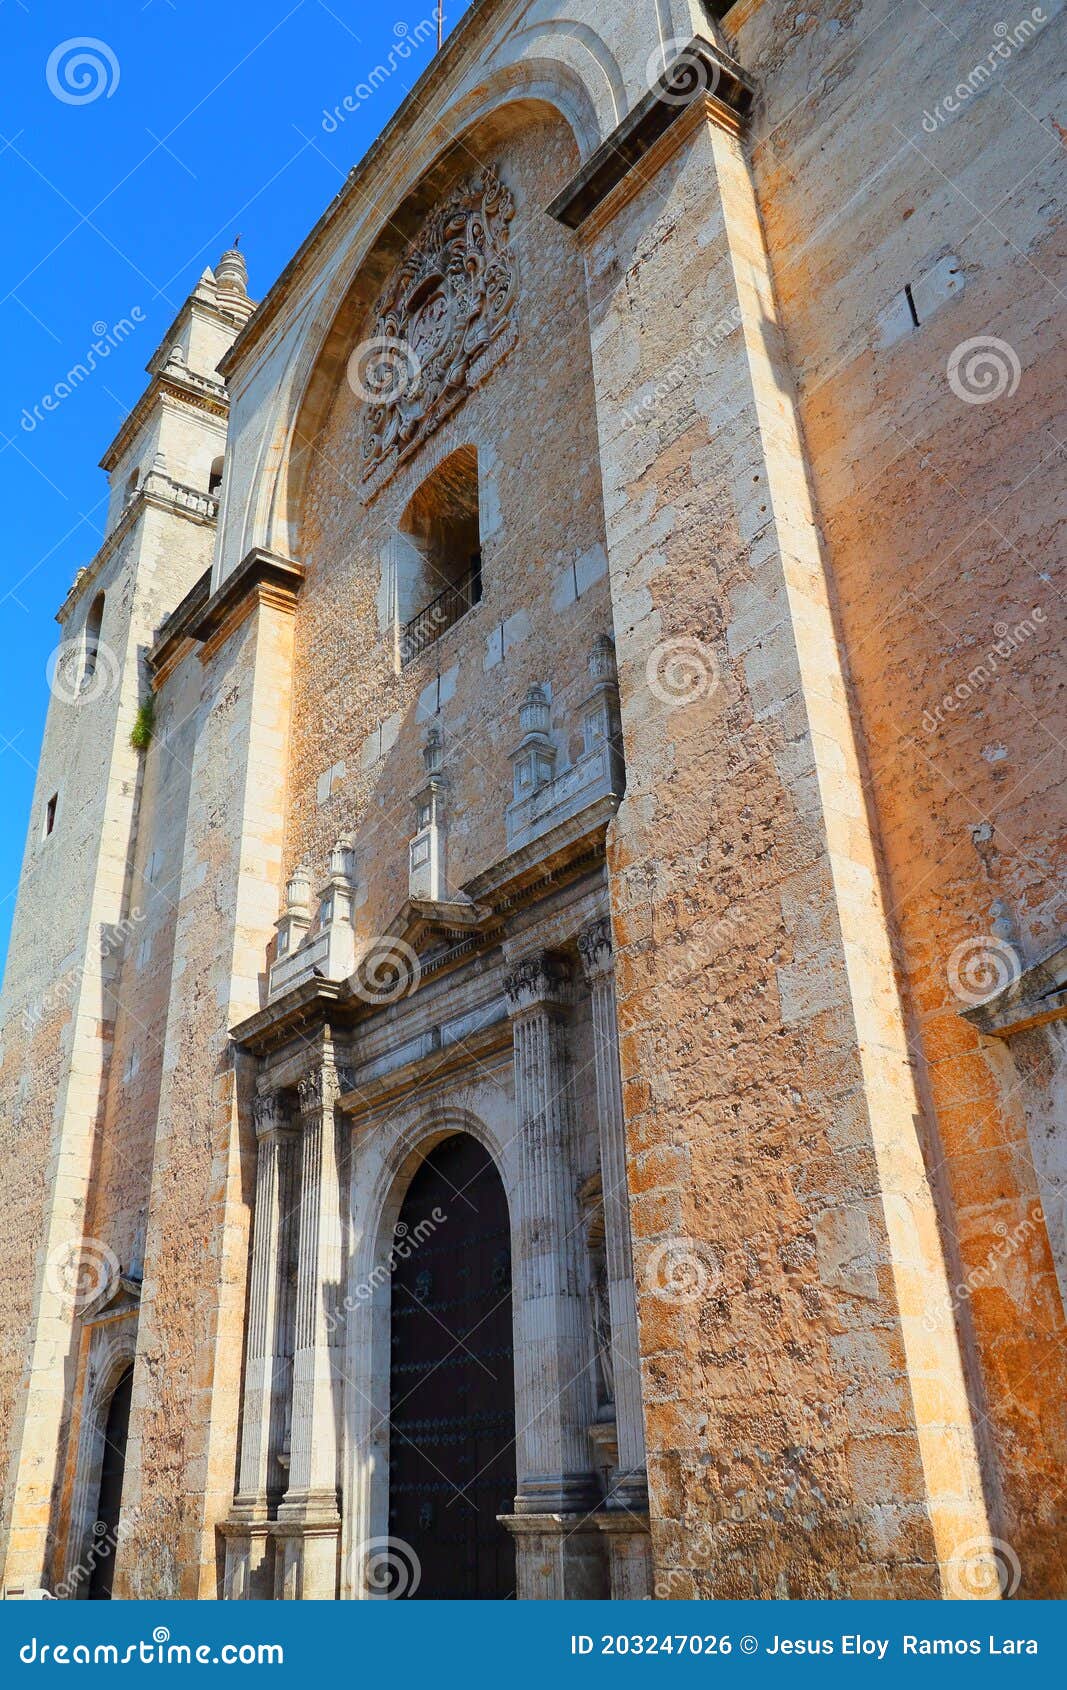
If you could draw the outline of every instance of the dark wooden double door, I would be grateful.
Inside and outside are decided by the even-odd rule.
[[[506,1194],[492,1159],[471,1135],[459,1133],[438,1143],[416,1172],[401,1208],[395,1242],[407,1255],[397,1261],[392,1280],[389,1533],[415,1550],[422,1573],[409,1595],[430,1599],[507,1598],[515,1594],[514,1540],[496,1516],[512,1512],[516,1487],[510,1231]]]

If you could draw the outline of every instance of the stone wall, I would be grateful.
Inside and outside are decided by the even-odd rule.
[[[611,632],[588,340],[580,263],[563,232],[543,211],[555,183],[577,161],[562,128],[542,113],[497,139],[471,138],[438,184],[438,197],[477,172],[481,158],[493,163],[516,203],[508,250],[516,278],[515,343],[501,363],[368,503],[359,468],[363,406],[346,379],[338,383],[312,452],[299,554],[310,576],[299,606],[286,868],[307,860],[317,885],[334,839],[350,832],[356,841],[357,932],[366,937],[381,932],[407,898],[407,841],[415,830],[414,797],[426,780],[421,752],[429,726],[440,729],[448,780],[448,884],[452,892],[507,854],[504,811],[513,794],[509,754],[522,738],[517,709],[531,683],[546,683],[552,698],[552,729],[562,770],[582,751],[578,708],[591,690],[588,659],[594,636]],[[398,526],[412,494],[436,464],[468,442],[478,449],[483,601],[398,672],[393,621],[383,610],[383,578],[392,566]],[[355,346],[370,333],[365,292],[342,307]],[[418,232],[418,220],[404,218],[390,234],[391,246]]]
[[[964,1345],[977,1353],[972,1388],[986,1422],[998,1532],[1021,1564],[1022,1594],[1061,1591],[1059,1470],[1066,1445],[1063,1310],[1046,1228],[1064,1253],[1061,1168],[1063,1059],[1054,1026],[1012,1044],[979,1036],[959,1012],[1003,984],[1063,939],[1063,760],[1053,731],[1064,629],[1051,484],[1062,469],[1062,392],[1053,351],[1062,241],[1053,181],[1063,162],[1053,66],[1063,57],[1062,5],[1008,8],[981,0],[944,18],[919,6],[738,4],[726,24],[762,92],[748,147],[801,414],[867,760],[866,790],[884,848],[886,900],[897,936],[917,1072],[934,1109],[927,1155],[955,1258],[953,1299]],[[1029,1134],[1052,1173],[1041,1188]]]

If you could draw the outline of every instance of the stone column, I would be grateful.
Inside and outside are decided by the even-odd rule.
[[[605,916],[589,925],[579,936],[578,945],[591,995],[594,1041],[598,1124],[602,1184],[607,1282],[618,1445],[618,1471],[607,1506],[648,1510],[636,1302],[633,1271],[613,960],[609,919]]]
[[[301,1121],[301,1150],[291,1452],[289,1486],[278,1513],[278,1534],[284,1542],[278,1595],[303,1599],[334,1598],[337,1593],[339,1538],[339,1437],[342,1383],[333,1336],[334,1316],[343,1269],[340,1174],[334,1104],[344,1088],[330,1052],[298,1084]]]
[[[278,1094],[256,1098],[253,1108],[257,1145],[256,1180],[238,1488],[226,1534],[226,1594],[232,1597],[269,1598],[274,1590],[269,1535],[265,1528],[269,1512],[274,1463],[277,1454],[271,1428],[277,1426],[283,1283],[286,1269],[285,1252],[286,1219],[293,1203],[292,1154],[294,1136]]]
[[[517,1371],[526,1387],[526,1429],[524,1442],[527,1471],[519,1474],[518,1512],[573,1511],[595,1505],[599,1492],[591,1469],[586,1429],[593,1417],[583,1238],[578,1207],[573,1125],[568,1085],[564,1022],[569,1010],[570,986],[563,966],[543,952],[520,962],[505,982],[513,1024],[516,1112],[520,1136],[519,1248],[514,1273],[519,1310],[520,1354]]]

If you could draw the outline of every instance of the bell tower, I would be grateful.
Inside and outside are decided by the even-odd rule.
[[[125,957],[166,910],[167,886],[152,883],[153,842],[138,837],[153,722],[146,654],[160,625],[210,569],[223,476],[229,397],[215,367],[251,314],[244,257],[235,247],[203,273],[148,364],[149,383],[100,461],[111,482],[105,530],[98,552],[78,573],[57,615],[61,634],[47,671],[51,691],[0,1007],[0,1109],[6,1124],[0,1166],[8,1204],[8,1296],[0,1313],[0,1430],[8,1456],[2,1577],[9,1593],[51,1587],[59,1578],[52,1551],[84,1314],[120,1283],[136,1287],[140,1270],[141,1169],[130,1154],[121,1192],[93,1189],[123,1159],[102,1154],[109,1091],[129,1081],[141,1058],[116,1049],[117,985]],[[138,1036],[144,1049],[154,1036],[150,1025]]]

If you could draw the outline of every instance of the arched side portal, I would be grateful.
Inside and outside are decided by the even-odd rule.
[[[87,1595],[90,1600],[110,1600],[112,1595],[126,1456],[132,1395],[133,1371],[132,1365],[121,1376],[111,1396],[104,1425],[102,1461],[95,1520],[92,1528],[97,1551],[107,1546],[109,1553],[97,1553],[89,1577]]]
[[[511,1512],[516,1487],[510,1231],[507,1201],[500,1175],[487,1151],[468,1133],[455,1133],[439,1142],[416,1170],[403,1201],[395,1230],[396,1247],[407,1246],[392,1275],[389,1452],[389,1537],[411,1547],[417,1577],[407,1577],[398,1593],[430,1599],[506,1598],[515,1596],[515,1543],[497,1517]],[[399,1565],[382,1569],[403,1579]]]
[[[352,1157],[348,1290],[337,1316],[344,1324],[346,1378],[341,1595],[356,1599],[434,1594],[433,1552],[427,1553],[426,1589],[409,1591],[415,1568],[403,1547],[404,1533],[391,1530],[400,1494],[391,1484],[391,1460],[400,1439],[393,1422],[414,1411],[393,1394],[393,1301],[401,1272],[415,1295],[427,1289],[419,1280],[421,1246],[438,1242],[447,1249],[472,1211],[453,1192],[441,1203],[428,1184],[431,1233],[414,1212],[422,1179],[432,1182],[443,1173],[435,1155],[456,1142],[477,1169],[480,1188],[497,1209],[500,1221],[485,1230],[504,1234],[476,1251],[487,1256],[477,1275],[510,1274],[519,1239],[518,1167],[507,1097],[496,1096],[483,1115],[463,1106],[438,1104],[381,1136],[369,1120],[359,1131],[359,1152]],[[519,1367],[510,1391],[515,1425],[508,1474],[524,1472],[526,1459],[524,1428],[532,1412]],[[518,1350],[520,1323],[508,1283],[500,1286],[494,1323],[495,1348]],[[486,1500],[498,1513],[508,1491],[495,1468],[496,1486]],[[416,1525],[413,1551],[422,1561],[421,1529]],[[449,1216],[448,1222],[432,1220],[435,1206]],[[511,1477],[510,1507],[518,1484]]]

